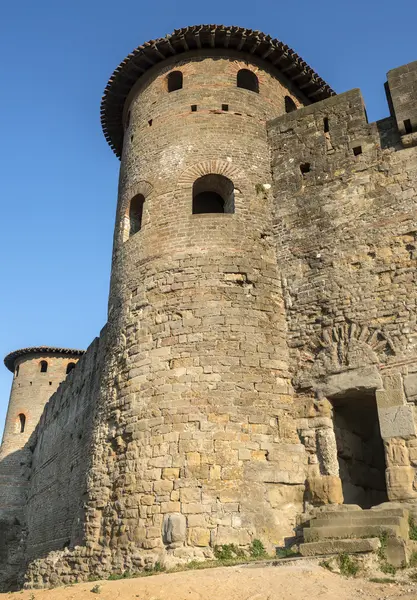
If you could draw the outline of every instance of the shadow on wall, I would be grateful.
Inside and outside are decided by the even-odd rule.
[[[7,592],[19,590],[23,584],[25,560],[27,531],[25,515],[25,508],[26,496],[30,479],[30,472],[34,446],[36,442],[36,435],[34,431],[28,441],[22,449],[11,453],[0,459],[0,592]]]

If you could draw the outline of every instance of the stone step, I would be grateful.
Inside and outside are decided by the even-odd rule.
[[[349,526],[351,525],[356,526],[379,525],[388,525],[399,526],[403,524],[404,517],[400,516],[388,516],[370,515],[368,513],[361,515],[361,518],[355,517],[348,515],[341,516],[330,519],[317,518],[310,521],[310,527],[312,528],[332,526]]]
[[[408,527],[406,530],[404,523],[400,525],[377,525],[373,524],[364,526],[356,525],[327,526],[317,527],[307,527],[303,529],[304,538],[305,542],[314,542],[322,540],[354,538],[364,538],[379,537],[385,533],[389,536],[394,536],[408,538]]]
[[[380,540],[376,538],[350,539],[331,540],[316,542],[304,543],[300,544],[299,551],[302,556],[311,556],[335,554],[346,553],[376,552],[380,547]]]
[[[360,519],[365,516],[374,517],[408,517],[408,510],[401,508],[393,508],[389,509],[370,509],[366,510],[344,511],[334,511],[328,512],[324,511],[317,514],[313,519],[330,520],[348,517],[352,519]]]

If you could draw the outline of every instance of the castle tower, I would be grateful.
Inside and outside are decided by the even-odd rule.
[[[30,437],[39,421],[45,405],[83,353],[83,351],[48,347],[33,347],[15,351],[7,355],[4,360],[6,367],[14,374],[2,442],[0,449],[0,513],[3,517],[8,511],[14,514],[24,501],[22,490],[26,483],[26,470],[30,461]]]
[[[84,351],[70,349],[47,347],[34,347],[17,350],[7,355],[4,360],[5,365],[14,374],[3,436],[0,448],[0,522],[2,533],[2,539],[0,543],[0,580],[12,589],[16,584],[16,567],[23,559],[21,543],[25,537],[21,528],[24,522],[23,510],[25,502],[25,494],[31,463],[31,436],[38,423],[46,403],[61,383],[75,366]]]
[[[109,308],[109,335],[113,345],[112,366],[116,384],[107,405],[109,451],[101,454],[94,479],[101,506],[91,532],[98,542],[107,542],[123,557],[139,547],[148,550],[165,549],[179,557],[207,554],[209,545],[233,543],[247,545],[257,536],[267,544],[280,543],[290,532],[295,513],[302,510],[306,456],[296,434],[291,415],[292,396],[289,377],[283,300],[272,231],[271,165],[265,125],[268,120],[332,94],[332,90],[286,46],[256,31],[205,25],[176,31],[172,36],[139,47],[116,69],[103,98],[102,118],[105,135],[121,161]]]

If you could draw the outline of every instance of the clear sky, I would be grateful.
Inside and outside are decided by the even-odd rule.
[[[289,45],[339,93],[357,87],[362,89],[371,122],[389,115],[383,88],[387,70],[417,59],[416,25],[417,21],[417,0],[311,0],[285,1],[213,0],[209,2],[164,0],[149,3],[130,0],[3,0],[0,25],[0,69],[2,80],[0,99],[1,165],[0,188],[1,209],[0,216],[0,356],[20,347],[47,345],[86,348],[105,323],[119,162],[108,147],[102,134],[99,119],[100,98],[111,72],[132,49],[145,41],[163,36],[176,28],[202,23],[232,24],[264,31]],[[0,365],[0,434],[4,423],[12,375]]]

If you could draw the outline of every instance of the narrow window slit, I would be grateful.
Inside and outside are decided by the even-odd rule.
[[[294,101],[291,97],[287,96],[285,96],[284,100],[285,108],[285,112],[288,113],[292,112],[298,109]]]
[[[19,432],[24,434],[26,421],[26,416],[22,413],[18,415],[18,422]]]
[[[410,119],[407,119],[403,121],[406,134],[411,134],[413,130],[412,126],[411,121]]]
[[[328,117],[325,117],[323,120],[323,122],[324,132],[327,133],[329,132],[329,121]]]
[[[307,162],[305,163],[300,164],[300,170],[303,175],[311,171],[311,167],[310,163]]]
[[[142,194],[138,194],[131,199],[129,210],[129,238],[140,230],[142,226],[143,210],[145,199]]]
[[[151,119],[148,121],[148,125],[151,126],[152,126],[153,122],[153,119]]]

